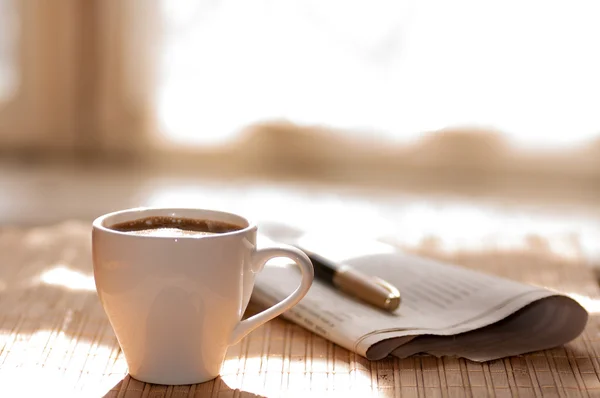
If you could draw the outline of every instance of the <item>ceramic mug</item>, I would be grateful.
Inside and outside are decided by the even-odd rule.
[[[307,293],[312,283],[314,272],[310,260],[302,251],[290,246],[256,248],[257,226],[239,215],[214,210],[170,208],[139,208],[119,211],[101,216],[93,221],[92,242],[94,277],[98,295],[123,352],[132,377],[144,382],[173,385],[203,383],[218,376],[228,347],[235,344],[251,331],[297,304]],[[254,287],[255,275],[260,272],[267,261],[276,257],[288,257],[300,267],[302,276],[298,288],[282,301],[268,309],[245,320],[241,320]],[[111,225],[156,216],[188,218],[225,222],[239,226],[240,230],[205,236],[188,236],[172,237],[134,234],[111,229]]]

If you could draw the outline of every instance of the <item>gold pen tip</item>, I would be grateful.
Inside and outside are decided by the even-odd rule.
[[[382,279],[378,277],[369,277],[354,269],[346,266],[342,266],[335,275],[333,282],[338,288],[365,301],[382,309],[390,312],[395,310],[399,307],[401,302],[400,293],[397,288]]]
[[[397,309],[400,305],[401,301],[401,299],[400,295],[395,296],[397,295],[391,296],[391,295],[386,298],[384,306],[386,310],[393,311]]]

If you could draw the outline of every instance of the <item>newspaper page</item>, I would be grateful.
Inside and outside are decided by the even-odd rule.
[[[316,279],[309,292],[298,305],[285,313],[284,317],[346,348],[370,359],[380,359],[390,354],[400,346],[421,335],[450,336],[475,330],[495,323],[538,300],[558,295],[558,293],[536,286],[524,284],[444,263],[405,254],[393,246],[379,242],[352,241],[352,236],[339,240],[341,248],[336,248],[335,241],[324,235],[306,234],[293,240],[262,235],[259,239],[259,246],[280,242],[293,244],[322,255],[336,262],[342,262],[368,274],[377,276],[396,286],[401,292],[402,302],[399,308],[392,313],[380,310],[353,298]],[[269,306],[285,297],[297,287],[300,277],[297,267],[284,260],[269,262],[257,277],[252,300],[265,306]]]

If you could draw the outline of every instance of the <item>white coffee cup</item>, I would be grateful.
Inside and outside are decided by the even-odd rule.
[[[93,221],[92,240],[94,275],[97,292],[126,359],[130,376],[144,382],[173,385],[203,383],[218,376],[229,346],[235,344],[251,331],[297,304],[308,291],[313,281],[313,268],[308,256],[292,246],[281,246],[257,249],[256,244],[257,226],[239,215],[214,210],[171,208],[138,208],[109,213]],[[250,299],[256,275],[267,261],[276,257],[288,257],[300,267],[302,275],[299,287],[285,299],[268,309],[245,320],[241,320]],[[205,236],[142,236],[109,228],[119,223],[157,216],[211,220],[239,225],[241,230]]]

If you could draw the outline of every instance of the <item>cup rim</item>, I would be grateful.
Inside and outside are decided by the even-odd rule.
[[[239,214],[231,212],[209,208],[189,207],[134,207],[106,213],[96,218],[92,223],[93,229],[107,233],[130,238],[145,239],[158,239],[162,240],[167,239],[171,240],[174,239],[181,240],[216,239],[244,234],[250,231],[257,229],[257,223]],[[132,214],[148,212],[151,213],[152,211],[163,212],[185,212],[196,211],[238,218],[243,220],[248,225],[238,230],[210,235],[195,236],[193,235],[185,235],[174,237],[170,236],[150,235],[139,235],[113,229],[110,228],[104,224],[106,220],[112,217],[118,216],[130,213]],[[137,218],[132,216],[131,221]],[[143,218],[141,214],[138,218]]]

